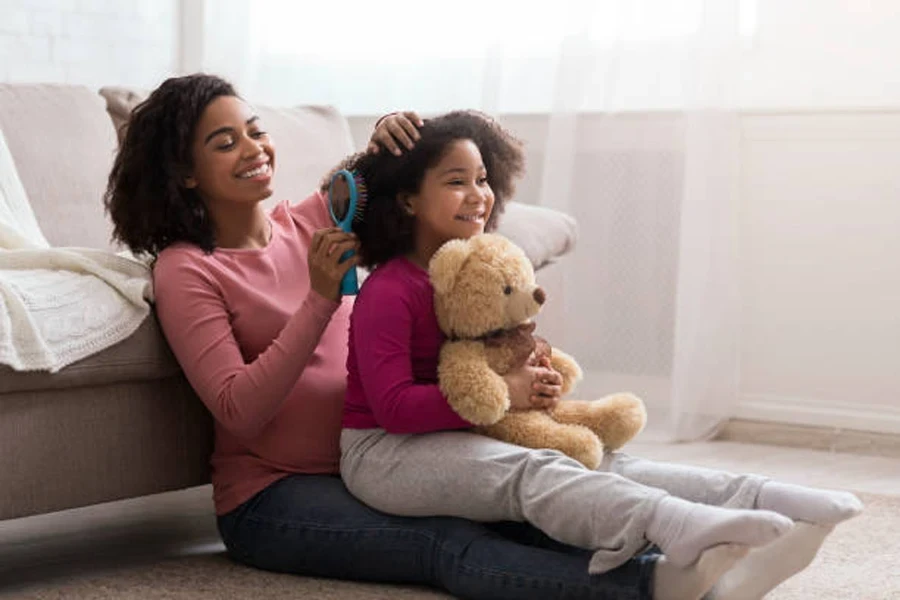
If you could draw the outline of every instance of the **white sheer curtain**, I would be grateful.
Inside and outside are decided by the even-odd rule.
[[[628,389],[640,394],[649,405],[652,435],[668,439],[695,439],[711,435],[735,407],[739,377],[735,224],[739,170],[737,91],[741,73],[740,48],[753,26],[753,0],[565,0],[528,7],[518,2],[462,0],[432,7],[427,3],[344,1],[339,12],[331,5],[283,0],[259,0],[252,3],[223,0],[205,2],[201,68],[231,77],[246,96],[260,102],[282,104],[333,104],[349,115],[373,115],[408,107],[426,114],[457,108],[478,108],[496,115],[529,143],[529,174],[521,189],[522,200],[557,208],[577,217],[581,234],[576,251],[558,266],[561,293],[553,298],[567,319],[554,325],[554,343],[576,355],[588,375],[579,395],[589,397]]]

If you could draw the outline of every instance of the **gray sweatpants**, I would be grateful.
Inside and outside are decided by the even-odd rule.
[[[622,564],[648,546],[645,532],[658,502],[668,494],[692,501],[735,508],[753,508],[764,477],[753,475],[737,475],[705,469],[644,460],[619,453],[609,453],[595,472],[556,451],[527,449],[468,432],[454,431],[415,435],[391,435],[380,429],[344,430],[341,437],[341,475],[350,492],[363,502],[382,512],[403,516],[453,516],[479,521],[527,521],[560,542],[595,551],[590,566],[591,573],[602,573]]]

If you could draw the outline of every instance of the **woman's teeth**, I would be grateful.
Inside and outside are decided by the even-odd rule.
[[[269,164],[264,164],[256,168],[238,175],[239,178],[250,178],[258,176],[267,173],[269,170]]]
[[[476,215],[461,215],[457,217],[457,219],[467,221],[479,221],[483,219],[483,215],[482,214],[478,214]]]

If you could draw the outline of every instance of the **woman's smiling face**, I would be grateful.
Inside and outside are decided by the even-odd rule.
[[[248,104],[236,96],[220,96],[211,102],[205,109],[196,127],[192,147],[193,171],[185,180],[187,187],[195,189],[207,204],[255,204],[271,196],[273,192],[271,184],[275,165],[275,148],[267,133],[263,130],[259,119]]]

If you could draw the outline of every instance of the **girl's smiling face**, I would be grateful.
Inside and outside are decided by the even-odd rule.
[[[425,171],[419,191],[400,199],[415,219],[415,236],[417,253],[425,260],[444,243],[453,239],[464,239],[482,233],[494,205],[494,195],[488,182],[487,175],[479,149],[472,140],[462,139],[450,143],[439,162]]]

